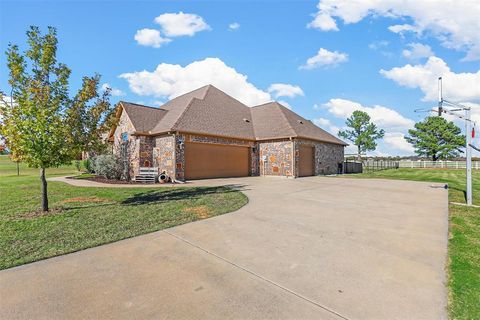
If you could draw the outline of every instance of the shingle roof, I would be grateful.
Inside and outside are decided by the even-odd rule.
[[[309,120],[305,119],[277,102],[271,102],[251,108],[256,138],[260,140],[265,139],[273,139],[276,137],[295,137],[311,139],[337,144],[347,145],[346,143],[324,130],[315,125]]]
[[[173,131],[173,128],[178,120],[183,115],[190,104],[194,98],[199,99],[203,99],[208,91],[208,86],[205,86],[190,92],[177,97],[169,101],[160,107],[168,112],[165,117],[153,128],[152,132],[157,133],[161,133],[171,131]]]
[[[167,111],[162,109],[131,103],[121,101],[120,104],[123,108],[127,114],[131,121],[136,131],[141,132],[148,132],[152,130],[164,117],[167,113]]]
[[[346,145],[344,142],[318,127],[310,121],[305,119],[276,102],[272,102],[250,108],[212,85],[208,85],[175,98],[158,108],[153,108],[125,102],[121,103],[131,120],[137,132],[156,134],[167,132],[176,131],[254,140],[262,140],[295,137],[299,137],[332,143]]]
[[[193,98],[189,105],[181,116],[172,128],[172,130],[177,131],[189,132],[247,139],[251,140],[255,139],[250,108],[218,89],[212,86],[208,86],[206,93],[203,99]]]

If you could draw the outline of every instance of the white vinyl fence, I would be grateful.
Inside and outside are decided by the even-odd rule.
[[[408,160],[402,160],[398,162],[400,168],[437,168],[460,169],[466,169],[466,161],[430,161],[420,160],[416,161]],[[472,169],[480,169],[480,161],[472,161]]]

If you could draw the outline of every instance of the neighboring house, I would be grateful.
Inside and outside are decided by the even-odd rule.
[[[294,177],[336,173],[341,171],[344,154],[345,143],[275,101],[250,108],[213,86],[208,85],[175,98],[158,108],[149,107],[120,101],[117,109],[118,125],[111,130],[109,138],[117,152],[128,145],[130,160],[131,176],[137,175],[140,167],[158,167],[159,173],[164,172],[174,179],[180,180],[225,177],[256,176],[261,175]]]

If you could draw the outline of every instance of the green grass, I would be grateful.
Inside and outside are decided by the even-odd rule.
[[[11,161],[8,156],[4,155],[0,155],[0,177],[3,179],[4,176],[10,176],[17,175],[17,164]],[[69,166],[63,166],[56,168],[47,169],[49,176],[54,176],[74,174],[79,174],[73,163]],[[23,163],[19,163],[19,170],[20,176],[40,176],[40,169],[30,168]]]
[[[143,234],[236,210],[246,204],[248,200],[244,194],[239,191],[223,187],[192,187],[112,188],[94,188],[76,187],[59,182],[48,182],[50,209],[49,214],[43,214],[38,211],[40,204],[40,181],[36,169],[21,168],[21,176],[16,176],[16,164],[10,162],[6,156],[0,156],[0,220],[0,269],[7,268]],[[48,175],[78,174],[73,166],[46,170]]]
[[[449,291],[449,315],[451,319],[480,319],[480,208],[468,207],[450,204],[449,209],[450,224],[449,229],[450,233],[449,242],[449,261],[448,265],[449,275],[448,285]],[[449,201],[465,203],[465,170],[441,169],[392,169],[362,174],[348,175],[348,177],[397,179],[421,181],[428,181],[449,184]],[[474,170],[472,176],[474,204],[480,205],[480,171]]]

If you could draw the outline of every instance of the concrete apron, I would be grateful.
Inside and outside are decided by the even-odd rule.
[[[204,185],[235,184],[249,196],[249,204],[236,212],[154,233],[11,269],[0,271],[0,318],[81,318],[250,319],[446,319],[445,267],[448,225],[447,190],[431,188],[429,183],[402,181],[342,179],[313,177],[292,180],[261,178],[221,179],[204,181]]]

